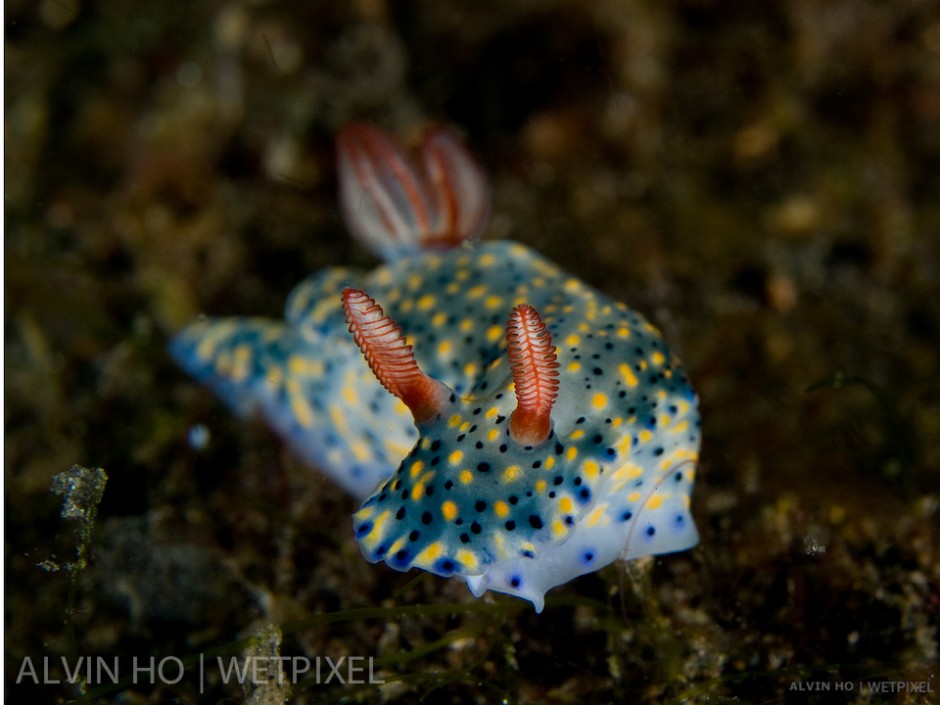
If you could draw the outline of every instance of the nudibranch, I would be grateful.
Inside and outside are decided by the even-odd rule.
[[[242,414],[260,413],[299,455],[364,502],[353,516],[353,530],[365,558],[402,571],[417,567],[441,576],[463,577],[475,596],[491,590],[526,598],[541,612],[547,590],[616,561],[685,550],[699,543],[689,504],[701,438],[696,393],[655,327],[636,312],[598,292],[523,245],[505,241],[473,242],[486,225],[490,199],[485,175],[453,135],[439,129],[428,134],[420,150],[420,169],[411,164],[383,133],[362,123],[344,127],[337,141],[342,212],[352,234],[386,261],[370,273],[334,267],[306,278],[289,296],[284,321],[246,318],[203,319],[182,331],[170,344],[175,360]]]

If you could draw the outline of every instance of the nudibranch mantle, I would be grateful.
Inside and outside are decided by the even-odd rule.
[[[209,319],[193,324],[174,339],[171,350],[181,365],[243,414],[259,411],[305,460],[324,471],[364,503],[353,516],[353,529],[365,557],[403,571],[415,566],[439,575],[463,577],[476,596],[490,589],[529,599],[541,611],[546,590],[616,561],[683,550],[699,543],[689,504],[701,440],[696,398],[688,380],[655,327],[637,313],[588,286],[522,244],[492,240],[468,247],[428,248],[405,252],[368,274],[345,268],[329,268],[302,281],[288,299],[284,322],[256,319]],[[381,387],[350,335],[341,294],[349,288],[367,292],[400,327],[421,371],[453,391],[436,415],[416,423],[408,406]],[[515,439],[508,427],[517,402],[507,344],[506,317],[519,305],[531,306],[542,318],[557,360],[557,394],[548,437],[529,446]]]

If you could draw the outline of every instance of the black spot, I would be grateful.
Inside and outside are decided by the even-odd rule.
[[[482,408],[480,407],[476,407],[472,412],[473,415],[478,415],[482,412]]]
[[[406,488],[406,489],[401,492],[401,499],[403,500],[407,500],[410,494],[410,490]]]
[[[391,489],[395,491],[399,490],[401,486],[402,482],[401,479],[396,479],[393,483]]]
[[[590,551],[585,551],[583,555],[583,559],[585,563],[589,563],[593,561],[594,559],[594,554],[593,552],[589,550]]]
[[[461,533],[459,537],[460,541],[465,544],[470,542],[471,539],[468,533]]]
[[[598,434],[594,436],[592,440],[594,444],[599,444],[604,441],[603,440],[603,436],[599,434]]]
[[[646,532],[647,536],[653,537],[652,536],[656,534],[656,530],[654,526],[651,525],[647,527]]]
[[[489,462],[480,462],[477,467],[477,470],[482,473],[489,472],[491,468]]]
[[[466,435],[467,434],[459,434],[456,440],[459,443],[463,441],[465,439]]]
[[[515,575],[510,578],[509,583],[510,587],[518,589],[522,583],[520,576]]]
[[[497,425],[502,423],[504,422],[506,417],[501,415],[498,415],[495,422]]]
[[[566,515],[564,520],[566,525],[573,525],[575,520],[573,516],[571,515]]]
[[[470,529],[473,534],[480,534],[482,530],[482,529],[481,525],[477,522],[475,521],[471,523]]]
[[[430,460],[430,464],[432,467],[438,465],[440,461],[440,456],[435,456]]]
[[[583,482],[582,478],[580,476],[576,476],[572,483],[576,486],[580,486]]]
[[[613,448],[612,447],[608,447],[605,452],[607,456],[612,458],[616,456],[617,455],[617,451]]]
[[[501,444],[499,447],[499,451],[500,453],[504,453],[508,450],[508,446],[505,444]]]
[[[444,489],[449,491],[453,488],[454,484],[455,483],[451,480],[447,480],[444,485]]]
[[[581,498],[585,500],[589,499],[591,493],[589,488],[585,487],[580,490],[579,494]]]
[[[577,424],[581,424],[585,422],[586,418],[582,416],[578,418],[575,423]]]
[[[561,475],[556,475],[553,480],[553,484],[556,486],[561,485],[564,481],[564,477]]]
[[[678,483],[682,481],[683,477],[683,475],[681,471],[680,471],[675,474],[675,481]]]
[[[542,463],[542,461],[536,461],[532,463],[531,467],[534,469],[541,467]]]
[[[592,371],[594,375],[598,376],[603,374],[603,370],[599,367],[595,367]]]
[[[555,447],[555,453],[556,455],[560,455],[564,452],[564,448],[562,444],[560,442],[556,442]]]
[[[417,541],[420,537],[420,532],[416,530],[414,530],[410,532],[409,537],[409,541],[413,542]]]
[[[505,529],[508,531],[514,531],[516,527],[516,523],[513,520],[509,520],[505,522]]]
[[[663,447],[658,447],[654,449],[653,454],[654,456],[658,457],[662,455],[664,451]]]
[[[482,449],[484,445],[482,442],[478,441],[475,443],[475,447],[478,449]]]
[[[532,559],[535,558],[535,553],[531,550],[527,549],[520,552],[523,557]]]
[[[406,514],[406,510],[404,507],[400,507],[397,512],[395,516],[397,520],[403,520]]]
[[[474,507],[477,512],[482,512],[486,509],[487,505],[485,501],[481,500],[476,500]]]
[[[441,441],[439,440],[434,440],[430,447],[431,452],[435,452],[439,450],[441,446]]]
[[[540,530],[543,526],[542,518],[538,515],[533,514],[528,517],[529,524],[531,525],[533,529]]]
[[[518,496],[514,495],[510,495],[512,496],[509,496],[508,500],[511,505],[515,505],[518,504],[519,500]]]
[[[387,497],[387,493],[383,491],[383,492],[379,494],[376,501],[380,503],[385,501]]]
[[[624,511],[621,517],[621,521],[625,522],[630,520],[631,519],[633,515],[632,511],[628,510]]]
[[[372,525],[370,521],[361,525],[357,528],[356,533],[356,537],[359,538],[363,537],[371,531]]]
[[[433,518],[430,512],[426,511],[422,515],[421,520],[424,525],[431,525]]]
[[[380,544],[382,545],[378,546],[375,552],[375,556],[379,557],[385,554],[388,547],[384,544]]]
[[[463,525],[464,523],[464,521],[462,517],[458,517],[455,521],[455,524],[459,526]]]
[[[429,497],[433,495],[434,493],[435,488],[433,484],[432,485],[428,485],[425,490],[425,495]]]

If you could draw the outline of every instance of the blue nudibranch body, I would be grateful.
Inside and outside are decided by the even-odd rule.
[[[586,285],[521,244],[499,241],[459,246],[481,229],[489,206],[485,180],[471,158],[449,134],[437,131],[425,141],[422,177],[377,129],[355,124],[343,130],[339,144],[341,190],[347,221],[355,234],[390,261],[369,273],[334,267],[309,277],[290,294],[284,322],[260,319],[211,319],[193,324],[174,339],[171,350],[180,364],[242,414],[259,411],[301,456],[364,501],[352,521],[364,557],[403,571],[415,566],[442,576],[463,576],[476,596],[490,589],[527,598],[541,611],[546,590],[616,561],[688,549],[699,541],[689,508],[701,434],[696,397],[684,373],[656,329],[639,314]]]

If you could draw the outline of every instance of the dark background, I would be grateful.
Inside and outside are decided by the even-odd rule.
[[[940,443],[940,7],[922,0],[813,2],[583,1],[132,2],[128,0],[14,0],[6,3],[5,478],[6,695],[13,701],[52,702],[79,695],[77,687],[12,685],[24,656],[240,654],[246,638],[272,622],[283,627],[282,655],[374,656],[389,683],[381,688],[306,684],[293,701],[496,702],[864,702],[866,681],[938,682]],[[695,551],[605,570],[552,591],[543,615],[505,595],[475,600],[459,582],[399,573],[361,561],[348,525],[354,501],[291,457],[263,426],[242,423],[171,364],[165,346],[169,335],[200,313],[279,316],[290,288],[309,272],[333,264],[375,265],[344,232],[335,197],[332,135],[350,119],[371,119],[408,143],[433,121],[457,126],[492,178],[495,205],[488,237],[522,240],[596,287],[648,314],[680,354],[701,398],[705,444],[692,507],[704,540]],[[94,524],[60,516],[63,499],[50,492],[51,478],[75,465],[104,468],[109,478]],[[189,676],[176,686],[131,685],[105,702],[265,702],[273,693],[212,683],[201,697]],[[809,686],[848,682],[855,690],[808,695]],[[186,441],[200,423],[210,432],[203,450]],[[929,702],[931,695],[896,694],[877,702]],[[78,570],[75,546],[88,544],[91,562]],[[399,605],[430,605],[404,615]]]

